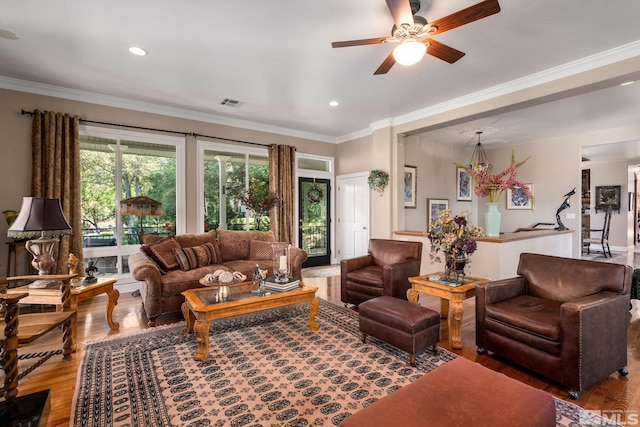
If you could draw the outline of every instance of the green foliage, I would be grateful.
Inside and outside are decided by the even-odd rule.
[[[115,170],[114,157],[113,153],[96,152],[81,150],[81,198],[83,218],[83,228],[92,228],[98,230],[101,223],[115,219],[115,208],[114,204],[115,196]]]
[[[161,202],[163,206],[163,215],[158,217],[146,217],[145,222],[145,229],[155,223],[154,230],[164,231],[167,222],[171,228],[175,227],[176,215],[176,161],[174,157],[139,154],[126,154],[122,155],[121,177],[122,199],[144,195]],[[116,186],[115,155],[113,151],[101,150],[81,149],[81,189],[83,221],[83,229],[94,229],[96,233],[102,232],[106,229],[114,229],[116,222]],[[140,218],[133,216],[124,216],[125,227],[135,230],[139,229]]]

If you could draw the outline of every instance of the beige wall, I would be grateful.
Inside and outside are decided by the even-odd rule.
[[[629,167],[640,163],[640,159],[632,158],[622,161],[591,164],[582,162],[582,147],[589,145],[612,144],[635,141],[640,145],[640,126],[622,128],[551,139],[513,148],[517,162],[531,156],[527,162],[518,169],[518,180],[534,184],[535,206],[533,210],[506,210],[506,194],[502,195],[499,204],[501,215],[501,231],[513,231],[520,227],[529,227],[539,222],[555,223],[557,210],[563,202],[565,194],[576,188],[576,194],[569,199],[570,207],[561,212],[561,220],[566,227],[576,231],[572,236],[573,256],[579,256],[581,249],[580,235],[581,223],[581,201],[580,192],[582,168],[592,167],[592,193],[596,185],[621,185],[622,199],[621,214],[613,216],[609,244],[620,251],[633,246],[634,215],[628,211],[627,191],[632,191]],[[429,198],[447,198],[454,213],[467,208],[473,211],[472,220],[484,227],[484,214],[487,199],[473,196],[473,202],[455,202],[455,162],[466,164],[471,156],[469,152],[457,152],[449,145],[432,143],[420,135],[409,138],[405,148],[406,158],[418,167],[418,210],[405,210],[405,230],[424,231],[426,227],[426,209],[419,206]],[[492,173],[497,173],[508,167],[511,158],[512,148],[491,146],[485,146],[487,155],[493,166]],[[602,214],[596,215],[593,209],[592,228],[602,223]],[[575,217],[567,218],[567,213]]]
[[[336,176],[366,171],[372,169],[372,152],[371,148],[372,140],[372,136],[366,136],[336,145],[336,159],[335,172]]]
[[[336,157],[337,146],[333,144],[271,133],[238,128],[199,121],[142,112],[22,92],[0,89],[0,145],[3,154],[0,158],[0,179],[2,187],[2,196],[0,200],[0,211],[20,209],[22,197],[30,195],[31,157],[31,120],[29,116],[20,114],[22,109],[29,111],[36,109],[56,111],[80,116],[82,119],[177,131],[266,144],[276,143],[296,146],[298,153],[304,153]],[[197,231],[197,193],[196,137],[190,135],[186,140],[186,156],[187,160],[186,177],[187,231]],[[6,273],[7,245],[0,245],[0,261],[2,265],[2,274]],[[7,225],[5,221],[0,221],[0,234],[6,242]]]
[[[459,147],[451,144],[433,143],[425,135],[417,135],[405,138],[405,164],[417,167],[417,209],[404,208],[405,229],[409,231],[418,231],[422,232],[427,230],[427,199],[445,199],[449,201],[449,206],[454,214],[466,211],[471,211],[471,221],[477,224],[477,197],[470,202],[456,200],[456,163],[467,164],[473,149]]]

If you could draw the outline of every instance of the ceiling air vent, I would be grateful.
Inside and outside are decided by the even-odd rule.
[[[220,104],[225,106],[232,107],[236,107],[240,105],[241,103],[240,101],[227,98],[225,98]]]

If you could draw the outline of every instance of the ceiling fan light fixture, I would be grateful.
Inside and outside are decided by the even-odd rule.
[[[426,52],[427,45],[412,38],[405,40],[393,50],[393,56],[396,62],[402,65],[409,66],[418,62],[422,59]]]

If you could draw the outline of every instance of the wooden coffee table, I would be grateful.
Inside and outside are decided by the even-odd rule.
[[[419,292],[441,297],[441,318],[448,318],[449,324],[449,335],[452,348],[461,350],[462,346],[461,327],[464,309],[463,308],[463,301],[468,298],[475,296],[475,288],[477,284],[490,281],[488,279],[465,276],[461,285],[452,285],[441,282],[430,281],[429,277],[435,275],[444,276],[442,272],[408,278],[412,286],[407,292],[408,301],[418,305]]]
[[[229,285],[229,297],[224,301],[217,301],[218,286],[193,289],[182,292],[185,297],[185,301],[182,306],[182,312],[187,323],[183,333],[190,333],[193,329],[198,346],[193,359],[200,361],[205,360],[209,351],[209,328],[212,320],[260,311],[273,308],[286,306],[307,301],[309,306],[309,314],[308,323],[311,330],[316,331],[320,326],[315,320],[319,302],[315,295],[318,288],[301,283],[299,288],[291,291],[261,295],[251,292],[252,286],[250,282]]]

